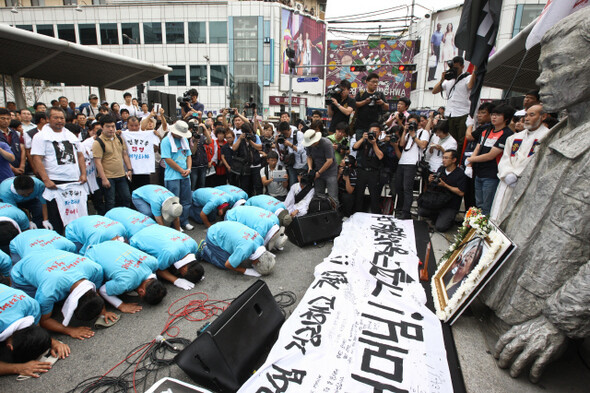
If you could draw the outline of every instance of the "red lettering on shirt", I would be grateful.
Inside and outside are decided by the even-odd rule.
[[[22,294],[21,295],[15,294],[14,294],[12,298],[3,305],[0,306],[0,314],[5,310],[12,307],[15,304],[19,301],[25,299],[26,295]]]

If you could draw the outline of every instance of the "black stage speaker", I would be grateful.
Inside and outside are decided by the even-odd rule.
[[[311,213],[301,217],[296,217],[290,225],[286,229],[286,233],[290,241],[300,247],[311,243],[325,241],[333,238],[339,235],[342,229],[342,221],[337,211],[323,211],[321,212]]]
[[[241,386],[265,360],[276,340],[280,329],[284,321],[284,316],[265,282],[259,279],[230,304],[230,306],[213,322],[200,333],[195,340],[175,357],[175,362],[195,382],[208,388],[221,392],[236,392]]]

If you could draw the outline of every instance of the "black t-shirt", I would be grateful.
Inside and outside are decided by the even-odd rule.
[[[371,169],[373,170],[381,168],[381,160],[377,156],[373,147],[371,143],[366,140],[360,147],[357,152],[357,167],[364,169]]]
[[[356,168],[351,168],[349,177],[350,183],[353,188],[356,186],[357,177]],[[347,193],[346,188],[346,183],[343,177],[344,176],[340,176],[338,183],[339,191],[341,193]]]
[[[451,173],[447,174],[445,168],[441,166],[438,171],[441,175],[441,179],[450,186],[459,188],[463,192],[465,192],[467,188],[467,177],[464,172],[460,167],[456,167]],[[451,204],[450,202],[449,207],[454,209],[459,210],[462,202],[462,197],[456,194],[451,192],[444,188],[446,190],[451,193],[452,197]]]
[[[369,103],[365,105],[356,109],[357,113],[357,118],[355,124],[356,130],[362,130],[367,131],[372,123],[379,122],[379,117],[383,112],[383,107],[375,103],[376,104],[370,107]],[[358,92],[355,98],[356,102],[361,102],[368,98],[373,94],[377,97],[385,102],[386,98],[382,92],[377,91],[371,94],[366,91],[362,93]]]
[[[331,132],[335,132],[337,126],[340,122],[344,122],[348,125],[349,124],[350,116],[345,114],[335,105],[331,104],[333,114],[329,129]],[[350,107],[354,110],[356,107],[356,101],[349,96],[348,96],[343,99],[338,100],[339,104],[343,107]]]
[[[231,145],[228,143],[227,143],[222,146],[221,147],[221,153],[224,157],[230,167],[231,167],[232,163],[233,151]]]
[[[474,136],[480,146],[478,155],[482,155],[490,152],[493,147],[496,147],[503,150],[505,145],[506,139],[514,133],[508,126],[498,131],[494,131],[493,127],[490,127],[476,137]],[[481,178],[497,178],[498,168],[498,164],[502,156],[502,152],[498,156],[491,160],[484,162],[474,163],[473,166],[474,175]]]

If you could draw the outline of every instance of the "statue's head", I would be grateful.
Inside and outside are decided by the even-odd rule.
[[[541,73],[536,82],[540,89],[539,93],[544,109],[548,112],[556,112],[590,100],[590,49],[590,7],[586,7],[565,18],[547,32],[541,40],[541,52],[539,63]]]

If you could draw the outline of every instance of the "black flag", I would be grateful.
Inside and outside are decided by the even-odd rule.
[[[502,0],[468,0],[464,3],[460,21],[455,38],[455,44],[457,48],[465,50],[466,54],[464,58],[477,67],[476,74],[476,80],[470,94],[471,107],[470,108],[470,114],[473,118],[477,107],[482,86],[486,71],[489,54],[494,46],[499,26],[500,15],[502,4]]]

